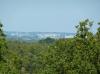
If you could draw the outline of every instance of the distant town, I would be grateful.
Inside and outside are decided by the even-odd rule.
[[[60,32],[5,32],[7,38],[10,39],[15,39],[28,40],[37,40],[44,39],[48,37],[56,39],[63,38],[72,38],[75,34],[76,33],[72,33]]]

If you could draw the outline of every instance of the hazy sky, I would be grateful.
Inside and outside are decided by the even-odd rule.
[[[75,30],[74,26],[77,25],[80,20],[88,18],[95,21],[97,23],[99,20],[100,22],[100,0],[0,0],[0,20],[4,25],[4,30],[9,31],[19,31],[32,32],[36,31],[41,32],[75,32]],[[94,32],[95,30],[94,29],[97,27],[95,24],[93,27]]]

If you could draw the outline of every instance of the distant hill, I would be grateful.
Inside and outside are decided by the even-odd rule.
[[[12,39],[17,40],[28,40],[26,41],[37,40],[44,39],[48,37],[56,39],[63,38],[71,38],[76,34],[72,33],[58,32],[5,32],[6,36],[7,39],[11,39],[14,40]]]

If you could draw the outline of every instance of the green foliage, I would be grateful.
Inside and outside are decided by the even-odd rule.
[[[56,40],[52,38],[48,37],[45,39],[39,40],[39,43],[43,43],[50,44],[54,43]]]
[[[6,40],[2,28],[2,24],[0,24],[0,74],[100,74],[100,29],[99,31],[100,27],[97,29],[97,31],[96,35],[93,35],[93,34],[90,30],[92,26],[93,22],[92,22],[87,19],[85,20],[80,22],[78,26],[76,26],[77,30],[76,36],[72,38],[66,39],[60,39],[56,40],[51,38],[47,38],[39,41],[39,42],[34,43],[30,42],[26,42],[10,40]]]
[[[99,26],[97,30],[96,36],[99,43],[100,39],[100,21],[98,24]]]
[[[75,37],[76,38],[62,40],[58,40],[54,45],[49,47],[49,49],[43,51],[45,52],[42,52],[42,61],[41,63],[43,64],[42,68],[43,70],[39,73],[42,74],[99,74],[100,72],[100,61],[98,61],[100,56],[99,57],[100,51],[99,53],[100,49],[100,46],[98,46],[96,40],[93,35],[89,30],[91,28],[92,24],[92,22],[90,22],[87,18],[87,20],[80,22],[80,23],[77,27],[77,33]]]
[[[89,31],[93,24],[93,22],[92,21],[88,21],[90,20],[88,19],[85,20],[80,22],[79,25],[76,26],[77,30],[76,37],[80,37],[81,38],[86,39],[89,34],[90,36],[90,32]]]
[[[5,52],[4,54],[6,45],[5,39],[5,36],[2,29],[3,26],[1,22],[0,25],[0,61],[4,60],[4,56]]]

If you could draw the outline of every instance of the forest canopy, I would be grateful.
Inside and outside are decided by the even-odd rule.
[[[3,28],[2,30],[3,25],[4,24],[0,23],[0,74],[100,74],[100,22],[98,23],[99,27],[98,26],[97,33],[95,34],[93,34],[90,30],[93,24],[93,22],[88,19],[82,21],[80,21],[78,25],[76,27],[77,31],[75,36],[72,38],[60,39],[56,40],[51,38],[47,38],[39,41],[35,43],[24,42],[8,40],[7,41],[6,36],[4,33]]]

